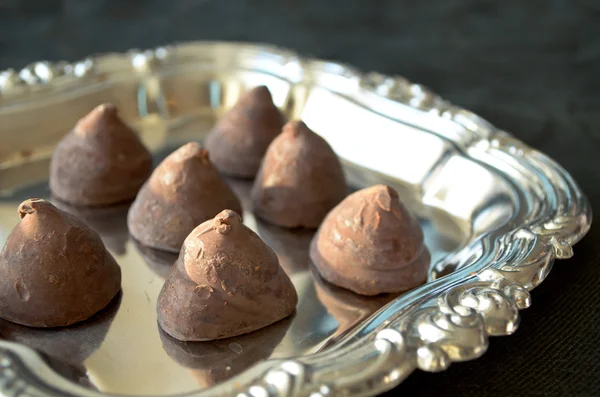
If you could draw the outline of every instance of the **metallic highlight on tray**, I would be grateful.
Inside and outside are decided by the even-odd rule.
[[[275,104],[289,116],[304,121],[311,129],[323,136],[342,160],[349,183],[357,187],[383,183],[392,186],[412,210],[432,223],[437,231],[460,242],[458,248],[432,249],[432,263],[428,283],[399,297],[316,354],[264,361],[220,384],[191,395],[287,396],[374,395],[397,385],[414,370],[441,371],[454,362],[477,358],[487,350],[489,335],[511,335],[519,325],[519,310],[530,306],[529,292],[543,281],[555,260],[573,256],[572,246],[588,232],[592,220],[590,205],[574,181],[556,162],[467,111],[450,104],[423,87],[401,78],[361,72],[345,65],[303,58],[292,52],[272,47],[208,42],[185,44],[155,50],[100,56],[76,64],[39,62],[18,72],[8,71],[0,74],[0,121],[2,125],[0,155],[0,192],[14,190],[17,182],[46,168],[54,145],[71,126],[73,119],[89,110],[88,103],[115,102],[128,122],[137,122],[154,132],[143,137],[152,150],[162,149],[169,129],[195,117],[210,125],[222,110],[230,108],[242,92],[253,86],[268,85]],[[102,395],[60,378],[26,346],[0,340],[0,392],[7,396]],[[37,125],[23,123],[35,112]],[[169,136],[184,143],[190,135]],[[201,90],[190,90],[190,84],[196,84]]]

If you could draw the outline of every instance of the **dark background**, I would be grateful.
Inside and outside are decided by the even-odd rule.
[[[578,181],[596,209],[600,212],[600,179],[597,174],[600,155],[600,0],[524,0],[356,1],[272,1],[246,0],[166,1],[0,0],[0,68],[19,68],[38,60],[76,60],[93,53],[153,47],[180,41],[205,39],[266,42],[287,47],[305,54],[346,62],[363,69],[403,75],[432,88],[444,97],[474,111],[559,161]],[[442,395],[481,396],[510,395],[585,396],[600,395],[600,304],[598,283],[600,260],[600,234],[594,226],[588,236],[575,247],[575,258],[558,262],[546,281],[532,293],[533,306],[522,313],[522,325],[514,336],[491,339],[489,351],[479,360],[452,366],[441,374],[414,373],[394,392],[422,396]]]

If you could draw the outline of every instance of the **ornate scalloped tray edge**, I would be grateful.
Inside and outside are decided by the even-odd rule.
[[[319,71],[355,81],[360,89],[427,113],[428,117],[439,117],[461,125],[463,133],[446,135],[465,155],[495,168],[512,181],[516,175],[530,182],[518,193],[531,204],[522,224],[509,224],[482,237],[478,243],[486,249],[474,262],[447,277],[436,280],[415,292],[404,294],[378,315],[387,317],[373,328],[367,323],[354,330],[332,348],[317,354],[290,360],[272,360],[266,361],[213,388],[192,393],[198,395],[282,396],[373,395],[395,387],[414,370],[442,371],[453,362],[475,359],[486,351],[489,336],[509,335],[518,328],[520,310],[530,306],[529,291],[541,283],[549,272],[555,259],[566,259],[573,255],[572,246],[586,234],[591,224],[591,208],[579,188],[566,171],[551,159],[469,112],[443,100],[425,88],[399,77],[389,77],[375,73],[363,74],[345,65],[302,58],[292,52],[268,46],[215,43],[192,43],[146,51],[133,51],[128,54],[93,57],[77,63],[36,63],[16,72],[11,70],[0,74],[0,106],[82,87],[119,71],[102,70],[108,59],[119,68],[128,68],[136,73],[150,73],[155,65],[181,61],[194,52],[200,53],[216,46],[231,46],[242,52],[260,52],[285,65],[288,80],[301,82]],[[56,381],[58,376],[29,348],[0,340],[0,394],[4,396],[99,396],[103,394],[76,385]]]

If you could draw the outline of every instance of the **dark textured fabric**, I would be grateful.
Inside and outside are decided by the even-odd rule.
[[[559,161],[578,181],[596,209],[600,212],[600,180],[597,173],[600,162],[600,1],[588,0],[504,0],[374,1],[224,1],[160,1],[0,0],[0,68],[19,67],[38,59],[78,59],[93,53],[151,47],[178,41],[208,39],[268,42],[292,48],[306,54],[352,63],[362,69],[402,75],[429,86],[444,97],[473,110]],[[598,281],[600,274],[600,229],[593,227],[589,235],[575,247],[575,258],[558,262],[546,281],[532,293],[533,307],[522,312],[522,325],[514,336],[491,339],[489,351],[477,361],[453,365],[448,371],[438,374],[416,372],[392,393],[419,395],[500,396],[504,395],[585,396],[600,395],[600,303]]]

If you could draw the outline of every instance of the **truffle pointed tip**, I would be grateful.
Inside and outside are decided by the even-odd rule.
[[[241,224],[241,216],[236,212],[232,210],[226,209],[221,212],[215,216],[213,223],[213,229],[222,234],[226,234],[230,232],[234,224]]]
[[[210,162],[209,151],[196,142],[190,142],[180,147],[176,152],[176,159],[182,162],[187,160],[194,159],[200,160],[201,163],[206,165]]]
[[[390,197],[390,198],[395,199],[399,198],[397,191],[389,186],[385,185],[378,185],[378,186],[384,193]]]
[[[284,134],[290,134],[296,138],[302,134],[307,134],[314,133],[308,127],[302,120],[291,120],[284,126],[283,131]]]
[[[40,205],[49,204],[45,200],[38,198],[31,198],[24,201],[20,204],[18,208],[18,212],[20,219],[23,219],[26,215],[31,214],[36,212]]]
[[[392,208],[398,207],[399,201],[399,196],[396,190],[386,185],[380,184],[369,188],[367,194],[374,198],[377,203],[382,210],[387,211],[392,211]]]
[[[362,191],[363,194],[368,195],[375,195],[373,196],[381,195],[392,198],[399,198],[398,194],[395,189],[387,185],[382,184],[378,184],[364,189]]]
[[[267,86],[263,85],[252,88],[243,96],[248,100],[255,102],[254,101],[261,103],[272,103],[273,99],[270,91]]]
[[[118,109],[113,103],[104,103],[96,107],[90,112],[78,121],[74,129],[77,134],[84,136],[95,133],[99,131],[105,131],[105,129],[99,129],[99,125],[103,124],[122,123],[118,115]]]
[[[118,112],[117,108],[114,104],[110,103],[104,103],[102,104],[97,106],[93,111],[93,112],[97,112],[101,114],[112,115],[116,115]]]
[[[248,92],[259,95],[269,95],[269,97],[271,97],[271,93],[267,86],[265,85],[261,85],[253,88]]]

